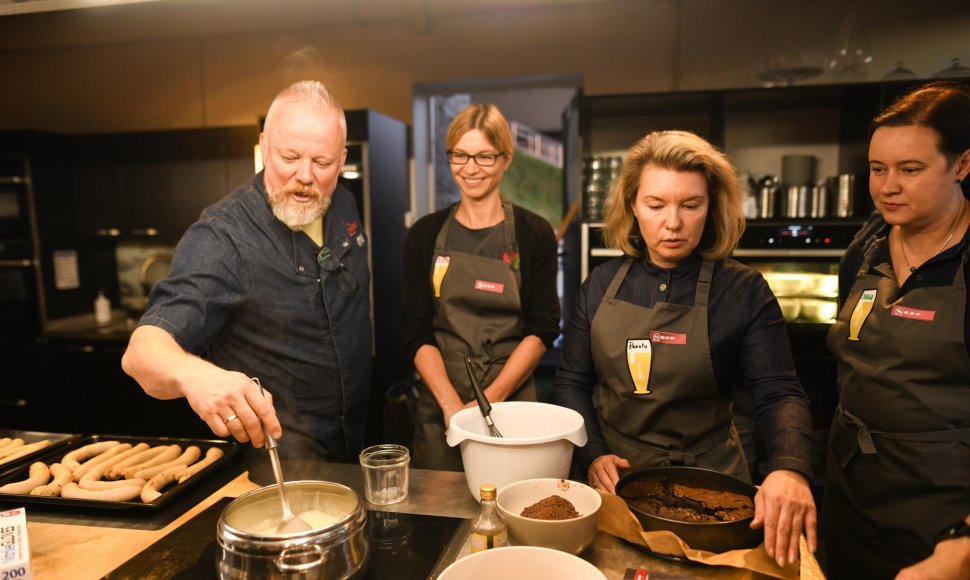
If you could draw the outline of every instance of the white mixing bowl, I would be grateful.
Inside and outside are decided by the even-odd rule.
[[[451,417],[446,438],[449,447],[459,445],[469,490],[476,499],[480,499],[480,486],[485,483],[495,484],[500,491],[507,484],[527,479],[544,478],[567,478],[571,462],[574,446],[584,446],[588,440],[582,416],[575,411],[561,406],[535,402],[499,402],[492,405],[491,419],[504,437],[491,437],[478,407],[465,408]]]
[[[531,580],[601,580],[606,577],[596,567],[577,556],[547,548],[523,546],[495,548],[463,557],[450,565],[438,576],[438,580],[493,580],[497,578],[527,578]]]

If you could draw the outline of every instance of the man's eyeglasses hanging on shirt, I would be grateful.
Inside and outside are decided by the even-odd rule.
[[[317,260],[320,266],[326,271],[330,273],[336,273],[337,277],[337,285],[338,289],[345,293],[352,293],[358,289],[359,284],[355,276],[335,257],[326,245],[318,253]]]

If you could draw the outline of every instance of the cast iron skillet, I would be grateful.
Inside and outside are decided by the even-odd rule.
[[[739,549],[754,548],[762,542],[763,533],[761,529],[753,530],[749,527],[753,517],[729,522],[703,523],[686,522],[664,518],[643,512],[631,506],[630,510],[638,518],[645,532],[664,530],[673,532],[692,548],[717,553]],[[716,471],[692,467],[673,466],[653,468],[628,474],[617,482],[616,493],[621,497],[624,487],[637,480],[649,477],[663,477],[675,480],[688,478],[698,481],[710,481],[716,485],[715,489],[725,489],[753,498],[757,490],[754,486],[734,477]]]

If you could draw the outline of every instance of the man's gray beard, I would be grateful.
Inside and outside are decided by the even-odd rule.
[[[312,223],[323,215],[330,205],[332,195],[318,196],[318,203],[306,206],[288,203],[287,194],[270,193],[269,200],[274,216],[291,229],[300,229]]]

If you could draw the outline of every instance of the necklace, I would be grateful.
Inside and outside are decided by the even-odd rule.
[[[946,248],[952,239],[956,231],[958,225],[962,220],[964,213],[964,202],[961,200],[961,209],[958,213],[951,227],[948,235],[939,249],[930,256],[927,260],[937,255]],[[916,266],[911,265],[906,253],[905,247],[901,234],[898,238],[899,244],[903,259],[910,272],[913,273],[920,264]]]

